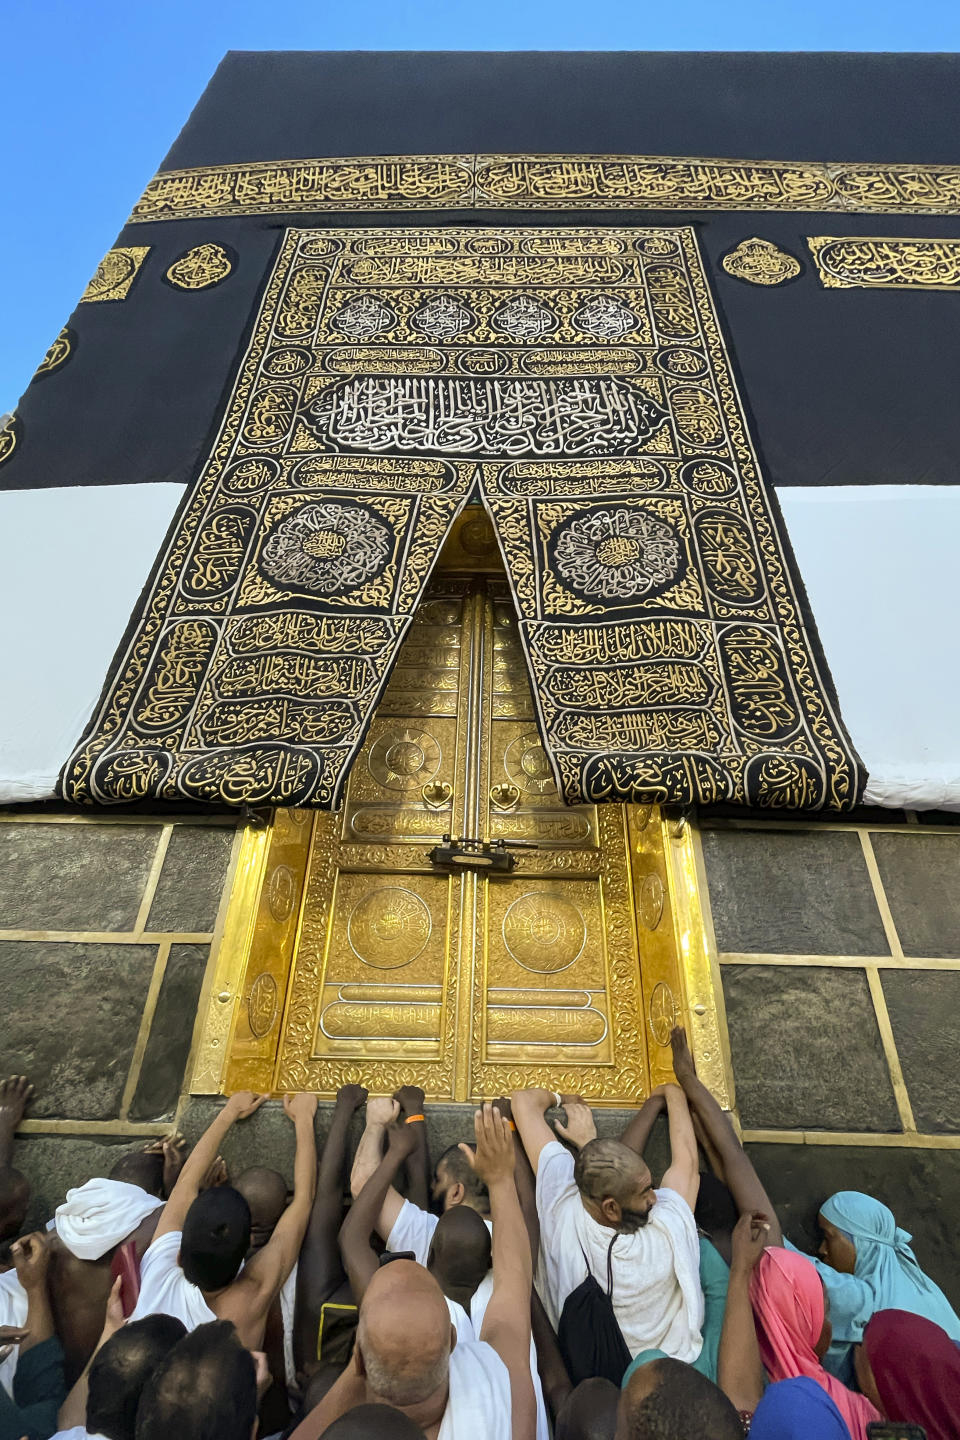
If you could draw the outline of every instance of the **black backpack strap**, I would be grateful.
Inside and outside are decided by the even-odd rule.
[[[614,1231],[608,1250],[607,1257],[607,1297],[612,1299],[613,1280],[612,1263],[612,1251],[619,1232]]]

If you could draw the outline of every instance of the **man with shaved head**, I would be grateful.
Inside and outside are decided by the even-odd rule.
[[[415,1422],[394,1407],[377,1404],[365,1404],[353,1408],[330,1426],[323,1434],[320,1440],[424,1440],[424,1432]]]
[[[531,1264],[530,1247],[513,1179],[514,1149],[509,1123],[488,1104],[476,1114],[477,1151],[471,1162],[489,1190],[493,1221],[493,1292],[486,1308],[479,1341],[457,1342],[446,1300],[434,1275],[414,1261],[399,1258],[381,1267],[369,1280],[361,1304],[356,1346],[352,1364],[294,1433],[293,1440],[318,1440],[328,1426],[362,1402],[393,1406],[422,1428],[426,1440],[535,1440],[536,1408],[529,1361]]]
[[[609,1346],[605,1369],[590,1368],[598,1359],[584,1347],[584,1369],[577,1377],[570,1354],[566,1355],[574,1379],[602,1373],[618,1384],[623,1372],[618,1355],[629,1351],[629,1358],[651,1348],[690,1363],[701,1350],[704,1301],[699,1279],[699,1244],[693,1213],[699,1186],[698,1150],[687,1103],[679,1085],[659,1087],[668,1113],[672,1163],[655,1191],[649,1170],[637,1152],[618,1140],[587,1138],[596,1133],[586,1106],[567,1104],[569,1129],[572,1133],[574,1108],[581,1147],[576,1157],[557,1140],[544,1115],[555,1102],[552,1092],[540,1089],[515,1093],[511,1102],[514,1120],[536,1175],[536,1195],[547,1288],[546,1300],[563,1337],[565,1305],[568,1309],[567,1330],[578,1340],[571,1319],[597,1284],[608,1297],[624,1343]],[[602,1297],[589,1303],[610,1306]]]

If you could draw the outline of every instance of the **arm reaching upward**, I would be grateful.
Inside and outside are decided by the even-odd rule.
[[[511,1099],[512,1115],[534,1174],[538,1171],[540,1154],[546,1145],[556,1140],[556,1136],[545,1120],[545,1111],[555,1103],[554,1093],[542,1088],[514,1092]]]
[[[346,1181],[347,1137],[353,1114],[366,1100],[367,1092],[361,1085],[342,1086],[338,1092],[330,1127],[317,1172],[315,1197],[301,1249],[297,1276],[294,1321],[294,1352],[297,1371],[305,1373],[316,1365],[317,1337],[323,1304],[344,1280],[337,1239],[343,1213],[343,1192]]]
[[[261,1291],[269,1295],[267,1306],[286,1281],[299,1254],[314,1200],[317,1162],[314,1122],[317,1106],[316,1094],[298,1093],[284,1097],[284,1111],[295,1127],[296,1141],[293,1196],[277,1223],[269,1242],[249,1261],[244,1273],[247,1277],[255,1279]]]
[[[768,1228],[765,1243],[769,1245],[782,1245],[782,1231],[769,1198],[752,1164],[739,1141],[728,1118],[708,1089],[698,1078],[684,1028],[676,1026],[671,1036],[675,1074],[694,1113],[719,1157],[723,1172],[722,1177],[741,1215],[756,1212],[763,1212]]]
[[[412,1126],[394,1124],[388,1132],[388,1148],[384,1157],[353,1203],[340,1229],[339,1242],[343,1263],[356,1304],[360,1305],[367,1287],[378,1268],[378,1259],[369,1241],[382,1210],[385,1198],[399,1169],[412,1153],[417,1143]]]
[[[122,1277],[118,1276],[113,1284],[107,1303],[104,1325],[99,1340],[84,1369],[65,1398],[58,1415],[58,1424],[61,1431],[77,1427],[85,1428],[90,1369],[96,1355],[106,1343],[125,1323],[120,1293]]]
[[[512,1415],[511,1440],[534,1440],[536,1429],[536,1403],[530,1366],[530,1313],[532,1278],[530,1243],[522,1215],[514,1179],[514,1143],[508,1121],[488,1103],[475,1114],[476,1154],[466,1144],[460,1147],[489,1191],[493,1234],[493,1289],[479,1338],[493,1347],[507,1368],[510,1376]]]
[[[688,1105],[683,1090],[677,1085],[670,1084],[661,1087],[666,1100],[671,1154],[671,1163],[661,1182],[662,1186],[673,1190],[680,1194],[692,1210],[695,1206],[699,1189],[699,1158],[696,1139]]]
[[[536,1349],[538,1368],[544,1394],[554,1420],[572,1388],[559,1348],[556,1335],[536,1290],[531,1289],[531,1325]],[[535,1270],[540,1250],[540,1228],[536,1202],[536,1180],[519,1133],[515,1126],[512,1132],[515,1161],[514,1179],[520,1206],[530,1243],[532,1264]],[[511,1101],[502,1096],[493,1105],[508,1122],[512,1123]],[[569,1111],[570,1100],[564,1096],[564,1102]]]
[[[430,1208],[430,1196],[429,1177],[430,1166],[426,1122],[412,1117],[424,1116],[424,1092],[422,1088],[406,1084],[394,1093],[393,1098],[400,1107],[399,1117],[403,1122],[412,1121],[411,1128],[416,1138],[416,1144],[406,1163],[406,1195],[412,1204],[425,1211]]]
[[[657,1119],[664,1110],[666,1102],[662,1089],[656,1089],[647,1099],[625,1129],[621,1137],[621,1142],[642,1157],[645,1148]]]
[[[367,1100],[366,1124],[355,1155],[350,1177],[351,1196],[356,1199],[367,1182],[376,1171],[383,1155],[387,1127],[397,1121],[401,1113],[400,1103],[392,1097],[375,1097]],[[386,1193],[376,1227],[382,1239],[386,1242],[405,1202],[395,1186],[391,1185]]]
[[[197,1142],[180,1171],[177,1180],[162,1212],[154,1234],[154,1240],[169,1232],[182,1230],[187,1212],[198,1194],[208,1170],[217,1157],[224,1137],[236,1120],[250,1117],[269,1097],[242,1090],[230,1097],[220,1112]]]
[[[734,1231],[731,1269],[718,1355],[718,1384],[738,1410],[753,1412],[763,1395],[765,1379],[760,1357],[753,1311],[749,1293],[751,1275],[767,1243],[769,1223],[765,1214],[756,1212],[742,1215]]]

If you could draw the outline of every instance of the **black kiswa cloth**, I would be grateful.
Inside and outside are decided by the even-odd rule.
[[[612,1264],[612,1250],[618,1235],[614,1232],[607,1253],[607,1284],[604,1290],[590,1271],[586,1253],[581,1250],[588,1272],[586,1277],[567,1297],[563,1304],[557,1332],[560,1349],[573,1386],[591,1378],[606,1378],[619,1388],[631,1357],[615,1315],[612,1300],[613,1283]]]
[[[495,524],[517,607],[543,741],[565,802],[728,802],[795,809],[849,808],[862,779],[814,656],[728,364],[693,230],[683,226],[579,228],[347,228],[286,231],[228,395],[222,425],[171,533],[106,695],[61,779],[65,798],[100,805],[145,800],[334,807],[453,518],[478,484]]]

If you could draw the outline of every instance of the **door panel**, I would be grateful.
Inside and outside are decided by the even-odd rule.
[[[432,1099],[468,1100],[538,1082],[608,1102],[633,1101],[650,1087],[639,957],[633,911],[623,809],[563,806],[537,732],[530,686],[505,581],[479,575],[435,579],[418,613],[350,778],[340,816],[317,816],[301,922],[276,1070],[275,1089],[310,1087],[328,1095],[352,1079],[382,1093],[408,1081],[421,1084]],[[429,852],[444,833],[515,844],[516,868],[504,876],[471,869],[451,875],[432,866]]]

